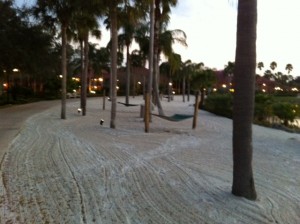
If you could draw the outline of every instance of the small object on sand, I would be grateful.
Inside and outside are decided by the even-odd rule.
[[[104,121],[102,118],[100,121],[100,125],[103,125]]]
[[[77,109],[78,113],[79,114],[80,114],[82,110],[83,109],[79,108]]]

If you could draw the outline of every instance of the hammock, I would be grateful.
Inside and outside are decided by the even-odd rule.
[[[169,121],[177,122],[187,119],[194,117],[194,115],[177,114],[175,114],[171,116],[166,116],[155,114],[151,114],[153,115]]]
[[[128,103],[119,102],[117,103],[122,104],[128,107],[131,106],[139,106],[141,104],[128,104],[130,103],[126,104]]]

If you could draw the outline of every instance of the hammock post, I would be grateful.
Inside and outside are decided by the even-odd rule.
[[[198,110],[199,106],[199,91],[197,91],[195,97],[194,112],[193,123],[192,128],[195,129],[197,125]]]

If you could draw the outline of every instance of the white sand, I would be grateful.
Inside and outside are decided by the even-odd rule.
[[[115,129],[109,129],[110,115],[110,102],[106,103],[106,110],[102,111],[102,99],[95,98],[88,101],[87,116],[83,117],[77,113],[79,100],[68,101],[67,120],[59,120],[60,106],[54,107],[31,117],[26,121],[21,130],[8,149],[1,169],[2,175],[0,183],[0,223],[173,223],[287,223],[296,224],[300,222],[300,135],[257,126],[253,126],[254,171],[258,200],[254,202],[231,195],[232,169],[232,121],[203,111],[199,113],[197,130],[192,130],[192,119],[176,122],[171,122],[155,117],[150,125],[150,133],[145,133],[143,120],[139,117],[140,107],[129,107],[119,104]],[[181,97],[177,96],[174,101],[169,102],[163,101],[163,107],[167,115],[175,113],[193,114],[193,101],[183,103]],[[143,103],[142,98],[130,98],[130,103]],[[100,119],[104,119],[104,126],[99,125]],[[124,102],[124,97],[117,100]]]

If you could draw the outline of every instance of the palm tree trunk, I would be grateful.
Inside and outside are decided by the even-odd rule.
[[[80,56],[81,62],[80,60],[81,66],[81,91],[80,95],[81,93],[80,100],[80,107],[83,111],[84,103],[84,87],[83,89],[84,84],[83,83],[85,78],[84,71],[84,47],[83,40],[78,41],[80,42]]]
[[[61,25],[62,37],[62,57],[61,61],[62,77],[62,81],[61,104],[61,119],[66,119],[66,87],[67,75],[67,58],[66,54],[67,42],[67,33],[66,35],[67,26],[64,24]]]
[[[185,95],[186,89],[185,84],[186,86],[185,82],[186,84],[185,80],[186,81],[185,75],[184,74],[182,85],[182,92],[183,102],[185,102]]]
[[[161,101],[159,95],[159,79],[158,81],[159,73],[159,64],[158,55],[155,55],[154,53],[154,69],[153,86],[153,92],[155,100],[158,110],[159,115],[165,116],[162,106]]]
[[[88,67],[89,64],[88,55],[89,48],[88,43],[88,33],[84,38],[84,68],[82,84],[82,115],[84,116],[86,115],[86,111],[87,95],[87,85]]]
[[[129,104],[130,87],[130,74],[131,76],[130,72],[131,68],[130,70],[131,64],[131,58],[129,50],[129,43],[127,46],[127,54],[126,52],[127,57],[126,74],[126,79],[127,77],[126,84],[126,96],[125,103],[128,104]],[[135,85],[135,83],[132,84]]]
[[[190,99],[190,91],[191,93],[190,84],[190,75],[188,75],[188,79],[187,82],[188,80],[187,87],[187,100],[189,103]]]
[[[163,111],[159,95],[159,57],[160,53],[159,48],[159,44],[160,24],[160,0],[156,0],[155,3],[155,7],[154,11],[155,11],[154,31],[154,40],[153,55],[154,53],[153,66],[153,92],[155,100],[155,102],[158,108],[158,112],[160,115],[164,115],[164,111]]]
[[[144,117],[145,123],[145,132],[149,132],[149,125],[151,118],[151,113],[152,107],[151,109],[152,99],[153,80],[154,62],[154,24],[155,20],[154,7],[154,0],[152,0],[150,4],[150,34],[149,53],[149,69],[148,84],[145,96],[145,105],[148,104],[145,108],[145,113]]]
[[[252,125],[254,106],[254,90],[256,62],[256,35],[257,13],[257,0],[239,0],[238,10],[237,33],[237,40],[235,66],[234,77],[234,83],[235,87],[233,111],[233,179],[232,192],[234,195],[244,197],[251,200],[255,200],[257,196],[255,189],[252,167]]]
[[[117,21],[117,7],[110,7],[111,28],[111,41],[112,43],[111,48],[112,46],[111,53],[111,113],[110,128],[116,128],[115,120],[116,118],[116,111],[117,103],[116,105],[117,91],[117,48],[118,44]]]

